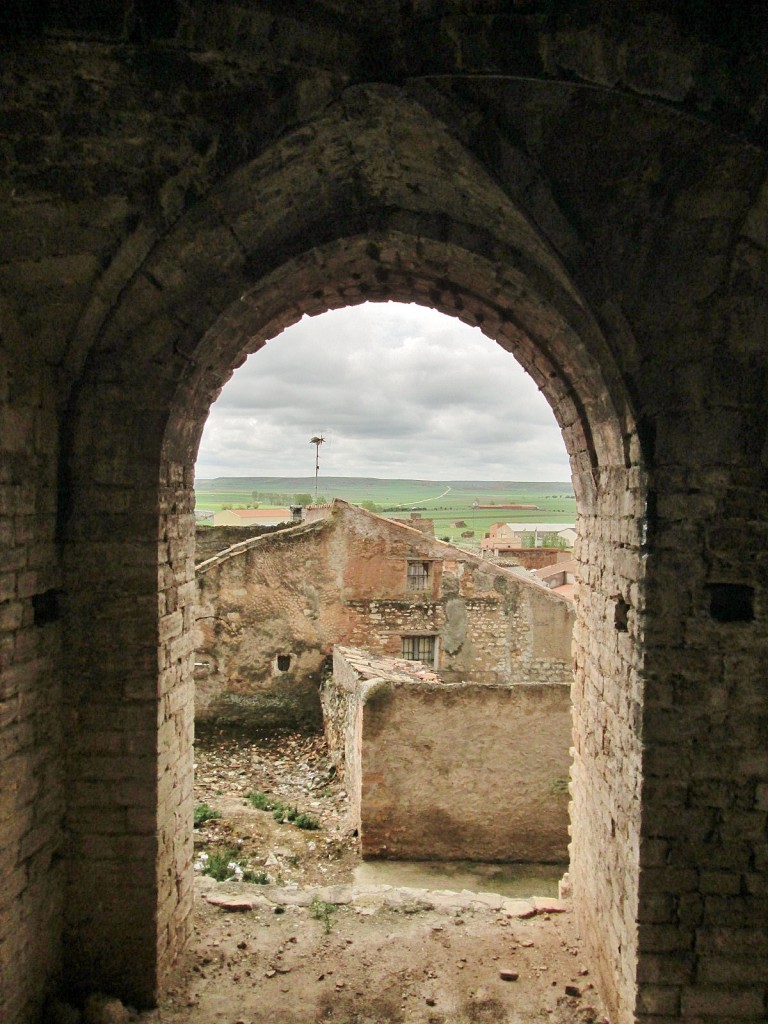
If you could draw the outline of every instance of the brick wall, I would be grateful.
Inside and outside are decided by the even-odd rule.
[[[63,770],[64,726],[61,716],[62,677],[60,663],[62,602],[61,577],[55,540],[56,508],[55,379],[46,367],[10,356],[14,343],[23,349],[25,341],[4,317],[0,303],[0,548],[3,557],[0,572],[0,879],[0,1020],[15,1021],[36,1015],[61,976],[61,940],[63,921],[64,841],[62,830],[65,799]]]

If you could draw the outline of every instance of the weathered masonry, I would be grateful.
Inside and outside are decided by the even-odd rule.
[[[350,803],[351,821],[359,830],[363,858],[565,862],[567,858],[567,778],[569,766],[570,694],[565,683],[520,683],[510,686],[475,682],[446,683],[436,672],[414,671],[413,663],[340,646],[334,647],[333,674],[323,683],[323,717],[331,754],[343,772]]]
[[[417,660],[439,670],[443,680],[494,683],[571,683],[572,675],[571,642],[573,615],[570,605],[525,574],[497,567],[407,525],[382,518],[337,498],[331,506],[314,510],[316,518],[305,525],[236,544],[197,566],[198,606],[196,636],[195,702],[197,719],[259,727],[320,722],[319,686],[336,644],[353,644],[373,652]]]
[[[186,937],[192,900],[193,469],[202,423],[233,367],[300,316],[367,300],[417,301],[476,325],[524,364],[549,400],[569,451],[578,506],[571,865],[575,907],[613,1023],[764,1021],[767,989],[768,643],[768,161],[768,9],[764,2],[500,0],[305,0],[32,3],[7,0],[0,13],[0,482],[0,878],[0,1017],[11,1024],[34,1021],[46,994],[62,986],[105,989],[144,1005],[156,998]],[[515,411],[512,397],[498,413],[500,439]]]

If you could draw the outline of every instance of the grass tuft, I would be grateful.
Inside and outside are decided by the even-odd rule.
[[[272,812],[274,820],[279,823],[288,822],[295,824],[298,828],[306,830],[319,830],[321,826],[319,820],[310,814],[299,811],[297,806],[288,805],[272,799],[262,792],[254,791],[247,795],[247,800],[257,809]]]
[[[193,819],[194,827],[197,828],[208,821],[219,819],[222,817],[221,813],[208,805],[206,802],[195,806]]]
[[[323,922],[325,934],[331,933],[333,923],[332,919],[337,909],[334,904],[320,900],[316,897],[314,897],[310,906],[310,914],[315,919]]]

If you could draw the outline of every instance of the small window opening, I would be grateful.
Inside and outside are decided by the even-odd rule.
[[[291,656],[288,654],[278,654],[276,660],[277,670],[280,672],[285,672],[289,671],[291,663]]]
[[[618,598],[615,605],[615,627],[618,632],[628,632],[628,616],[630,607],[628,603],[622,599]]]
[[[710,596],[710,614],[715,621],[724,623],[737,622],[750,622],[754,620],[754,593],[753,588],[745,585],[731,584],[714,584],[709,586]]]
[[[39,594],[33,595],[32,600],[34,626],[41,626],[58,621],[61,617],[59,597],[60,597],[60,590],[51,589]]]
[[[407,589],[410,591],[424,591],[428,589],[430,581],[431,565],[430,561],[409,561],[407,564]]]
[[[407,660],[420,661],[431,666],[434,666],[435,654],[435,636],[403,636],[401,639],[401,657]]]

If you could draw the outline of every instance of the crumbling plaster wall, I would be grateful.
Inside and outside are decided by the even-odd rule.
[[[362,856],[396,859],[566,862],[568,841],[567,782],[569,769],[570,693],[568,684],[522,683],[512,687],[467,682],[451,684],[408,663],[341,646],[334,649],[333,674],[323,685],[323,708],[329,745],[344,774],[353,822],[360,831]]]
[[[191,901],[191,691],[194,614],[192,465],[206,411],[234,366],[299,316],[368,299],[418,301],[477,325],[521,360],[549,399],[569,450],[580,512],[582,579],[576,601],[572,866],[577,914],[614,1021],[763,1021],[766,1013],[766,871],[766,433],[768,192],[766,188],[766,5],[759,0],[728,5],[538,1],[393,5],[325,0],[304,3],[9,3],[0,9],[0,83],[2,359],[20,385],[2,384],[0,511],[14,590],[1,600],[3,809],[25,807],[48,837],[36,858],[23,823],[3,833],[1,1014],[13,1024],[33,1020],[48,989],[66,980],[151,1002],[185,940]],[[44,595],[61,585],[61,621],[30,628]],[[716,587],[743,587],[741,617],[723,618]],[[28,592],[16,575],[39,565],[41,589]]]
[[[570,650],[573,612],[567,604],[534,583],[527,583],[412,529],[336,501],[325,519],[253,542],[244,542],[201,565],[197,570],[198,592],[196,695],[198,720],[262,727],[320,721],[319,684],[336,643],[354,643],[381,654],[401,655],[401,635],[429,633],[437,636],[441,673],[445,679],[500,683],[545,681],[570,683],[572,672]],[[406,589],[406,566],[408,559],[428,559],[432,567],[428,591],[412,593]],[[277,656],[289,656],[291,666],[280,671]]]

